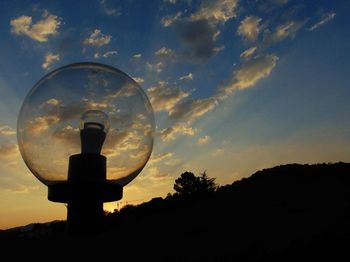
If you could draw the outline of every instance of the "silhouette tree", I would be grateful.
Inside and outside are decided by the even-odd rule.
[[[203,172],[200,177],[195,176],[192,172],[191,172],[185,171],[187,172],[182,173],[180,177],[175,180],[174,189],[179,195],[188,195],[196,193],[204,193],[213,192],[216,190],[218,186],[215,182],[215,178],[211,178],[207,176],[206,172]]]
[[[199,191],[203,193],[214,192],[218,187],[218,186],[215,182],[215,178],[211,178],[207,176],[206,171],[204,171],[199,178],[200,181],[199,186],[200,186]]]
[[[187,172],[182,173],[180,177],[175,180],[174,189],[178,194],[183,195],[188,195],[198,191],[199,179],[191,172]]]

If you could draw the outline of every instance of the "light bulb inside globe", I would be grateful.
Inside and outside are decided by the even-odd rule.
[[[80,124],[80,130],[87,128],[94,128],[103,130],[106,134],[108,132],[110,125],[108,117],[108,115],[102,111],[98,110],[88,110],[83,113],[81,117]]]
[[[104,142],[106,137],[106,135],[109,129],[109,122],[107,114],[99,110],[89,110],[84,112],[81,118],[80,127],[81,151],[82,154],[100,154]]]

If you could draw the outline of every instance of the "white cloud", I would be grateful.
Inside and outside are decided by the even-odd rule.
[[[16,134],[16,130],[7,125],[0,125],[0,135],[5,136],[11,136]]]
[[[159,73],[162,72],[163,68],[164,68],[164,64],[161,62],[156,63],[154,64],[147,62],[146,65],[147,69],[150,71]]]
[[[197,144],[199,145],[203,145],[208,143],[209,141],[210,143],[211,137],[207,135],[204,136],[198,139]]]
[[[44,110],[48,112],[55,108],[56,107],[60,105],[60,101],[54,98],[52,98],[48,99],[48,100],[44,102],[39,105],[39,108]]]
[[[180,11],[178,12],[174,15],[170,15],[166,16],[161,19],[161,23],[164,27],[168,27],[172,25],[175,22],[179,20],[182,15],[182,12]]]
[[[171,49],[169,48],[163,47],[161,48],[155,52],[155,55],[162,58],[170,58],[175,56],[175,52]]]
[[[140,59],[142,56],[142,54],[134,54],[133,57],[133,59]]]
[[[246,39],[252,41],[256,40],[258,36],[260,31],[259,24],[261,20],[261,18],[254,16],[248,16],[242,21],[241,22],[238,28],[237,33],[242,36]]]
[[[10,21],[11,27],[11,32],[18,35],[25,35],[37,41],[42,42],[47,42],[50,35],[51,36],[57,34],[57,31],[61,23],[59,18],[57,16],[49,14],[47,10],[45,10],[42,16],[42,19],[33,24],[32,16],[21,16],[17,18]]]
[[[194,99],[185,101],[181,103],[179,103],[169,111],[169,116],[172,118],[184,121],[186,121],[190,122],[210,111],[214,109],[217,104],[217,100],[214,98],[208,98],[204,99]]]
[[[119,53],[117,51],[113,50],[114,51],[109,51],[105,52],[102,56],[105,58],[107,58],[114,55],[117,55]]]
[[[189,74],[179,77],[179,80],[182,81],[186,81],[193,80],[194,77],[192,73],[189,73]]]
[[[229,84],[220,88],[219,93],[219,99],[225,98],[229,94],[233,93],[236,90],[244,89],[249,88],[255,85],[260,80],[269,76],[276,65],[278,57],[274,55],[261,55],[263,56],[256,57],[250,60],[245,63],[238,69],[233,72],[233,76]]]
[[[48,100],[43,104],[54,106],[58,106],[60,103],[57,99],[53,98],[52,98]],[[41,105],[43,105],[42,103]]]
[[[197,131],[198,130],[194,129],[186,124],[184,123],[178,122],[171,127],[163,129],[159,132],[156,134],[164,141],[169,141],[174,140],[177,136],[178,135],[186,135],[193,136]]]
[[[145,83],[144,82],[144,78],[140,77],[133,77],[134,81],[135,81],[139,84]]]
[[[308,29],[310,30],[308,31],[312,31],[329,22],[335,18],[336,14],[335,12],[332,12],[325,14],[320,21],[316,23]]]
[[[106,35],[102,34],[101,30],[99,29],[95,29],[93,33],[87,38],[84,40],[84,44],[89,45],[95,46],[99,47],[110,43],[112,36],[110,35]]]
[[[169,87],[167,82],[161,81],[160,81],[157,86],[154,86],[148,89],[147,91],[150,101],[155,112],[165,111],[169,111],[170,110],[180,101],[186,97],[189,96],[190,93],[184,91],[177,87]]]
[[[241,53],[240,57],[245,59],[251,57],[255,52],[257,48],[258,47],[252,47],[248,49]]]
[[[206,0],[202,2],[200,7],[196,12],[191,15],[191,20],[197,21],[198,20],[209,20],[215,22],[223,22],[223,23],[232,18],[236,16],[236,13],[235,13],[238,1],[239,0],[224,0],[216,1],[210,0]]]
[[[48,70],[53,62],[58,61],[60,61],[60,55],[58,54],[53,54],[52,52],[48,52],[45,57],[44,63],[42,64],[42,68],[46,70]]]

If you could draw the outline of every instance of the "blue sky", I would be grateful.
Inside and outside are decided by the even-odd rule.
[[[24,97],[38,80],[49,72],[66,64],[85,61],[104,63],[115,67],[134,77],[148,95],[155,112],[157,129],[152,157],[143,172],[125,188],[125,194],[121,204],[142,202],[171,192],[174,179],[187,170],[199,173],[205,170],[222,185],[249,175],[259,169],[292,162],[304,163],[349,161],[350,143],[349,103],[350,91],[350,40],[348,26],[350,22],[350,4],[345,0],[332,1],[250,0],[197,1],[193,0],[125,1],[99,0],[77,1],[4,1],[0,2],[0,95],[0,228],[35,222],[65,218],[65,206],[46,201],[46,188],[31,175],[21,159],[16,143],[16,123],[19,110]],[[105,205],[108,210],[116,209],[116,202]]]

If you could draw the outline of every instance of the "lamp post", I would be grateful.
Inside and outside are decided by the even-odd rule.
[[[103,203],[120,200],[123,194],[123,187],[134,179],[141,171],[146,164],[151,154],[153,145],[154,119],[152,107],[146,95],[136,82],[126,74],[109,66],[93,63],[80,63],[66,66],[53,71],[40,80],[32,89],[24,100],[18,119],[18,141],[21,154],[28,167],[39,180],[48,186],[48,200],[55,202],[68,203],[67,222],[68,233],[80,235],[100,232],[103,218]]]

